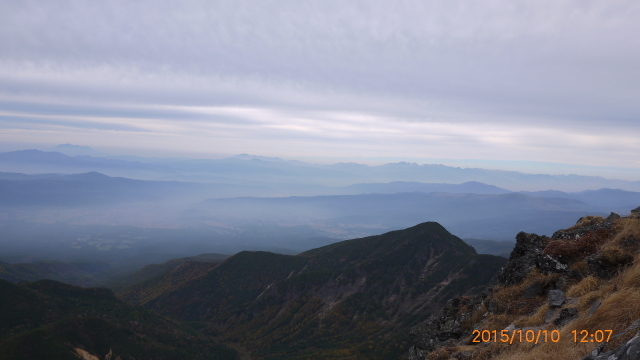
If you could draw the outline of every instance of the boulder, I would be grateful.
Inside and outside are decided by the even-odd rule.
[[[640,359],[640,332],[635,337],[613,350],[602,353],[600,353],[601,346],[592,351],[593,352],[582,359],[585,360],[636,360]]]
[[[549,293],[549,307],[552,308],[556,308],[560,307],[564,304],[565,300],[565,296],[563,292],[560,290],[550,290]]]
[[[617,251],[610,251],[608,252],[597,253],[587,257],[586,260],[589,267],[589,272],[598,278],[607,279],[612,277],[622,268],[633,263],[633,256],[627,252]]]
[[[567,323],[579,317],[578,313],[578,309],[574,307],[575,308],[565,308],[561,310],[559,316],[555,319],[554,324],[554,325],[558,326],[562,326]]]
[[[526,298],[533,298],[539,295],[545,294],[544,293],[544,284],[540,282],[534,282],[525,289],[524,292],[523,297]]]

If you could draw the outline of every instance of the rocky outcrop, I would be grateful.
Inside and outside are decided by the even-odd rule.
[[[543,251],[549,241],[549,237],[521,232],[516,235],[516,244],[510,256],[509,260],[498,276],[499,284],[509,285],[521,282],[539,263],[548,262],[545,258]]]
[[[446,305],[437,315],[433,316],[426,321],[414,327],[409,334],[414,344],[409,351],[409,360],[424,360],[431,351],[448,344],[452,344],[461,339],[464,335],[468,335],[469,330],[464,327],[469,325],[471,318],[472,311],[478,308],[489,294],[487,291],[471,297],[454,298],[448,301]]]
[[[578,318],[579,314],[578,313],[578,309],[574,307],[570,308],[565,308],[561,310],[559,315],[554,321],[554,325],[559,326],[561,326],[577,318]]]
[[[589,272],[596,277],[604,279],[608,279],[612,277],[621,269],[629,265],[633,262],[633,256],[628,253],[622,253],[605,252],[594,254],[586,258],[589,268]]]
[[[633,323],[633,324],[623,331],[612,338],[612,340],[626,335],[631,332],[636,331],[636,332],[635,336],[618,347],[612,350],[603,352],[603,349],[606,344],[602,344],[597,347],[588,355],[581,360],[636,360],[640,359],[640,332],[637,331],[640,327],[640,318]]]
[[[579,219],[574,227],[567,229],[555,231],[551,238],[557,240],[576,239],[589,232],[601,229],[609,230],[613,225],[613,221],[620,218],[619,215],[612,212],[606,219],[598,218],[594,218],[590,219],[584,218]]]
[[[640,246],[640,240],[632,236],[619,241],[621,248],[602,248],[601,245],[615,233],[614,223],[622,217],[612,212],[607,218],[595,217],[583,217],[571,228],[557,231],[550,237],[520,232],[516,237],[516,244],[507,262],[496,277],[500,288],[516,288],[533,272],[537,272],[539,277],[528,278],[527,286],[517,290],[519,305],[531,304],[531,317],[542,306],[541,297],[548,293],[548,306],[538,324],[552,324],[559,328],[581,316],[575,298],[567,298],[564,292],[567,288],[567,284],[574,284],[591,275],[603,279],[608,279],[619,273],[624,267],[633,263],[634,254]],[[495,289],[488,288],[481,295],[450,300],[442,311],[413,328],[410,335],[414,342],[407,358],[414,360],[426,360],[431,352],[457,358],[467,356],[455,352],[456,347],[463,345],[464,351],[469,351],[467,345],[473,328],[479,328],[482,320],[498,314],[511,314],[494,297]],[[601,348],[594,350],[593,356],[585,358],[590,360],[601,359],[623,360],[634,359],[640,360],[640,335],[615,349],[603,353]],[[592,316],[602,302],[594,301],[586,316]],[[523,329],[511,324],[507,329]]]

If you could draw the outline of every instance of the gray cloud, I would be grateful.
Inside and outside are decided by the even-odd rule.
[[[0,2],[0,104],[5,110],[75,116],[102,117],[101,123],[142,129],[156,137],[135,140],[150,147],[169,137],[177,151],[187,145],[192,151],[247,152],[292,156],[330,153],[347,157],[387,154],[416,158],[416,153],[463,158],[479,157],[512,160],[564,161],[584,164],[640,167],[634,155],[640,148],[634,134],[640,133],[640,74],[639,3],[631,1],[540,1],[533,3],[505,1],[475,2],[453,1],[351,1],[347,2],[235,1],[112,1],[99,3],[72,1]],[[73,125],[68,125],[49,141],[74,142]],[[46,138],[31,126],[19,137],[29,143]],[[217,139],[218,149],[207,146],[202,134]],[[285,139],[305,150],[277,145]],[[95,140],[106,147],[110,143],[95,132]]]

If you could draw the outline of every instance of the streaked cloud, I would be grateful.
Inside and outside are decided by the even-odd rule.
[[[183,154],[238,153],[243,152],[285,157],[474,159],[571,163],[587,166],[612,166],[639,169],[640,101],[640,37],[640,3],[629,1],[543,1],[533,2],[397,1],[300,2],[204,1],[176,2],[162,1],[114,1],[99,3],[72,1],[25,1],[0,3],[0,140],[35,144],[75,143],[105,148]]]

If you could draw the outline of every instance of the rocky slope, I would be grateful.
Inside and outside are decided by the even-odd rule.
[[[456,296],[473,294],[487,285],[507,259],[489,255],[478,255],[471,247],[436,223],[431,222],[377,236],[345,241],[291,256],[262,252],[242,252],[197,276],[193,275],[196,264],[184,263],[175,273],[177,277],[190,276],[178,286],[169,273],[149,286],[139,286],[121,294],[130,300],[138,301],[146,307],[175,318],[195,323],[225,341],[239,344],[252,352],[250,358],[280,359],[399,359],[409,346],[407,334],[410,328],[436,311],[449,299]],[[163,284],[171,284],[162,292]]]
[[[576,225],[568,229],[558,231],[550,237],[519,233],[516,245],[507,263],[499,274],[498,284],[477,295],[454,298],[439,312],[413,328],[411,332],[413,343],[407,359],[597,359],[620,360],[640,359],[640,239],[640,213],[637,208],[630,216],[622,218],[612,213],[608,218],[588,217],[580,219]]]

